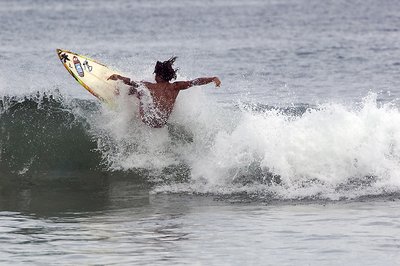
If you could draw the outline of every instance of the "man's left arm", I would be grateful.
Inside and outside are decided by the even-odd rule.
[[[123,76],[117,74],[113,74],[106,80],[115,80],[115,81],[119,80],[123,81],[123,83],[129,86],[130,86],[128,93],[128,95],[137,95],[137,90],[135,89],[139,87],[139,84],[136,82],[127,77],[123,77]],[[119,94],[119,91],[117,91],[117,94]]]
[[[127,77],[123,77],[123,76],[116,74],[114,74],[110,76],[107,80],[119,80],[123,81],[124,84],[131,86],[135,88],[139,86],[140,85],[136,82]]]

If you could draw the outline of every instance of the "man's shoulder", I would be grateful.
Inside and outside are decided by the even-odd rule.
[[[174,89],[176,84],[167,82],[165,83],[155,83],[143,81],[144,82],[141,82],[144,86],[151,90],[169,89]]]
[[[154,83],[146,81],[141,81],[141,84],[145,86],[146,88],[151,89],[156,89],[157,87],[157,83]]]

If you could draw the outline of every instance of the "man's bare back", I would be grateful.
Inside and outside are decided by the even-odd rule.
[[[195,86],[208,84],[214,82],[217,87],[219,87],[221,83],[218,77],[209,77],[199,78],[189,81],[179,81],[170,83],[171,78],[171,68],[176,78],[175,70],[172,69],[172,64],[175,58],[168,60],[162,63],[158,61],[155,70],[156,75],[155,78],[156,82],[155,83],[143,81],[144,82],[139,82],[133,81],[126,77],[115,74],[112,75],[107,79],[112,80],[122,80],[125,84],[130,85],[130,94],[136,95],[140,101],[140,112],[142,120],[144,123],[151,127],[159,128],[163,127],[167,123],[168,119],[171,114],[178,95],[180,91]],[[153,107],[151,108],[145,108],[141,95],[137,89],[140,85],[144,85],[149,91],[152,99]],[[159,63],[161,64],[161,66],[158,71],[157,67]],[[162,64],[166,64],[167,69]]]

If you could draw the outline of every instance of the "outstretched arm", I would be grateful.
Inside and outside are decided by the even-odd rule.
[[[139,87],[139,84],[136,82],[127,77],[123,77],[123,76],[117,74],[113,74],[106,80],[119,80],[123,81],[123,83],[130,86],[128,95],[136,94],[137,92],[136,88]]]
[[[123,77],[123,76],[116,74],[114,74],[110,76],[107,80],[120,80],[124,82],[124,84],[129,85],[134,87],[138,87],[140,85],[134,81],[127,77]]]
[[[180,90],[184,90],[189,88],[193,86],[196,86],[208,84],[214,82],[217,88],[218,87],[219,87],[221,83],[220,79],[217,77],[202,77],[204,78],[199,78],[189,81],[181,81],[175,82],[174,81],[175,89]]]

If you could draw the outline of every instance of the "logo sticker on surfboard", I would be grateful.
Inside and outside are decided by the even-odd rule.
[[[64,53],[60,55],[60,59],[64,64],[68,61],[70,61],[70,59],[69,59],[67,54]]]
[[[84,72],[81,64],[77,56],[73,56],[73,61],[75,68],[77,72],[80,77],[84,77]]]
[[[86,59],[83,63],[84,69],[90,72],[92,72],[93,68],[94,67],[90,66],[88,61]]]

